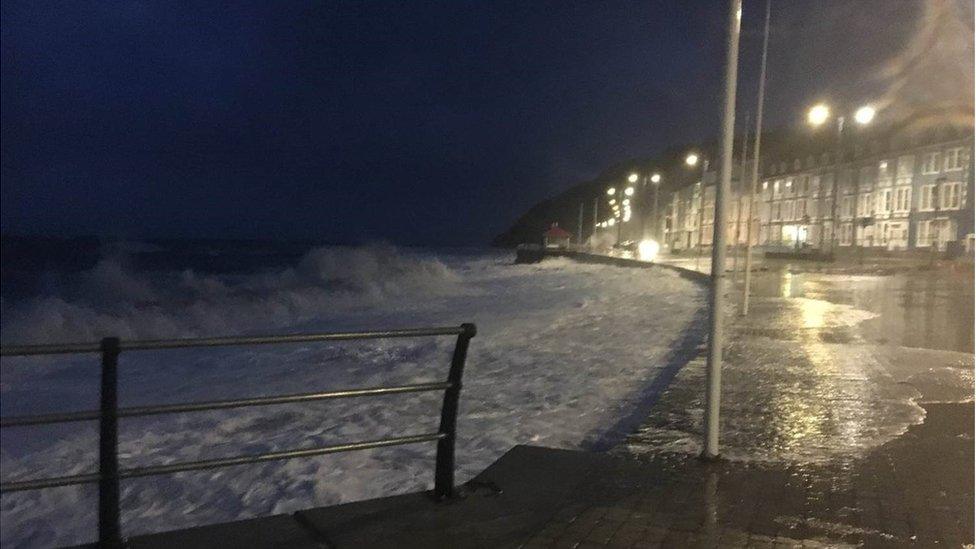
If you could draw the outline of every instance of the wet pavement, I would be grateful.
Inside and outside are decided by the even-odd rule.
[[[793,265],[768,265],[756,274],[750,316],[740,318],[741,279],[730,285],[722,402],[722,453],[729,469],[763,471],[757,482],[771,492],[762,494],[778,503],[760,507],[763,520],[791,526],[776,535],[791,539],[783,544],[824,542],[876,546],[958,546],[973,542],[973,272],[950,270],[907,270],[889,275],[802,272]],[[654,405],[646,423],[615,453],[655,461],[678,455],[692,456],[700,452],[703,410],[704,360],[701,355],[686,365]],[[736,511],[730,508],[715,519],[721,524],[735,521]],[[780,489],[779,477],[806,487]]]

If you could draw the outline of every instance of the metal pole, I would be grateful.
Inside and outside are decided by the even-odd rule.
[[[644,176],[641,181],[640,189],[635,192],[635,206],[637,209],[639,221],[639,235],[638,242],[643,241],[645,237],[646,221],[645,216],[646,214],[644,206],[646,199],[646,192],[647,176]]]
[[[439,432],[445,436],[438,440],[435,469],[435,480],[434,497],[439,500],[455,496],[454,485],[456,422],[463,372],[470,340],[476,335],[476,328],[474,324],[462,324],[462,331],[458,337],[447,381],[452,385],[445,391],[442,407]]]
[[[121,539],[118,464],[117,446],[118,442],[117,425],[117,366],[120,346],[118,338],[104,338],[101,343],[102,361],[100,396],[99,443],[99,471],[98,514],[99,546],[104,547],[121,547]]]
[[[835,143],[835,164],[833,188],[831,208],[831,246],[830,251],[831,255],[835,254],[837,243],[837,230],[839,226],[839,220],[837,214],[837,202],[840,191],[840,184],[841,166],[843,151],[843,134],[845,121],[844,117],[837,118],[837,133]],[[855,192],[855,203],[857,196]],[[853,233],[853,223],[852,225],[852,235]]]
[[[699,203],[698,236],[695,270],[698,271],[700,264],[700,259],[702,254],[704,226],[703,227],[704,212],[705,179],[709,165],[709,161],[707,159],[703,161],[703,167],[701,176],[701,180],[699,184]]]
[[[593,215],[593,227],[591,235],[595,238],[591,238],[591,245],[596,243],[595,235],[596,237],[597,226],[599,222],[598,215],[598,210],[599,196],[594,198]]]
[[[653,201],[654,217],[654,238],[660,245],[661,241],[661,225],[660,221],[658,197],[660,182],[656,183],[652,183],[654,187]]]
[[[728,28],[728,38],[725,83],[725,98],[721,147],[720,179],[716,187],[716,204],[713,231],[710,307],[710,332],[708,342],[707,371],[706,379],[707,387],[705,418],[705,446],[703,457],[707,459],[717,458],[719,454],[719,427],[723,328],[723,303],[726,231],[724,226],[726,219],[726,196],[730,187],[733,163],[733,150],[735,105],[741,9],[741,0],[729,0]]]
[[[737,277],[739,256],[738,249],[741,232],[741,223],[743,210],[741,196],[742,192],[745,188],[745,176],[748,160],[748,148],[749,124],[750,114],[746,113],[744,125],[744,131],[742,143],[742,156],[739,181],[739,192],[735,196],[737,207],[737,218],[735,223],[734,240],[732,245],[733,257],[733,284]]]
[[[771,0],[767,0],[766,7],[763,45],[757,106],[757,113],[753,152],[753,159],[749,205],[749,217],[748,221],[744,281],[744,294],[741,315],[748,315],[751,279],[752,233],[752,221],[754,217],[755,199],[758,184],[764,100],[770,22]]]
[[[577,233],[577,246],[581,248],[583,240],[582,234],[583,228],[583,215],[584,203],[580,201],[579,208],[578,220]]]

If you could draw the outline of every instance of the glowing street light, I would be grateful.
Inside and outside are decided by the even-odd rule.
[[[628,180],[630,183],[634,183],[638,181],[638,174],[636,173],[632,173],[628,176]]]
[[[661,175],[657,173],[655,173],[650,177],[650,181],[655,184],[659,183],[661,180]]]
[[[611,196],[615,194],[616,190],[614,187],[611,187],[607,189],[607,195],[609,195]]]
[[[638,255],[641,261],[653,261],[659,253],[660,245],[654,239],[648,239],[640,242],[638,246]]]
[[[824,104],[817,104],[808,110],[807,119],[808,123],[814,126],[819,126],[826,122],[830,116],[830,110],[828,106]]]
[[[699,160],[699,156],[694,153],[689,153],[685,159],[685,163],[689,166],[696,166]]]
[[[872,121],[876,114],[876,109],[869,105],[858,108],[854,115],[854,118],[857,123],[861,125],[867,125]]]
[[[634,188],[632,187],[627,187],[624,192],[625,195],[628,196],[632,196],[634,193]]]

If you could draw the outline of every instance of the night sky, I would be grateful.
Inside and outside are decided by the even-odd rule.
[[[725,38],[723,2],[406,2],[291,3],[37,2],[2,3],[2,229],[6,234],[97,235],[134,239],[156,237],[307,238],[338,242],[381,240],[404,244],[482,245],[530,206],[625,159],[652,156],[671,144],[712,137],[718,133]],[[917,26],[922,2],[817,2],[775,1],[767,116],[772,126],[796,126],[805,107],[817,99],[856,102],[882,94],[889,82],[879,75],[884,63],[904,49]],[[754,110],[763,2],[745,1],[740,79],[740,108]]]

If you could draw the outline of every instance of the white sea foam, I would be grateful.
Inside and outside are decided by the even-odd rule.
[[[314,250],[292,268],[244,276],[211,276],[193,272],[139,273],[108,262],[87,273],[66,293],[8,307],[17,315],[4,315],[4,341],[35,341],[86,340],[109,334],[131,337],[203,336],[263,331],[301,331],[477,323],[479,330],[469,355],[459,421],[458,480],[467,480],[517,443],[585,449],[624,435],[627,421],[667,362],[675,343],[699,318],[705,295],[700,287],[671,273],[551,261],[535,265],[512,265],[510,255],[436,257],[384,247]],[[120,392],[123,405],[188,401],[443,379],[454,343],[450,337],[410,340],[378,340],[340,344],[123,353]],[[417,445],[123,482],[124,529],[131,534],[276,513],[427,488],[432,482],[433,446]],[[126,466],[251,453],[437,430],[439,395],[429,394],[167,416],[123,421],[119,447]],[[3,414],[91,408],[97,397],[97,377],[90,357],[52,360],[4,359]],[[67,488],[3,496],[3,546],[71,544],[92,539],[91,489]],[[2,467],[5,480],[92,471],[97,443],[92,427],[63,430],[3,431]]]

